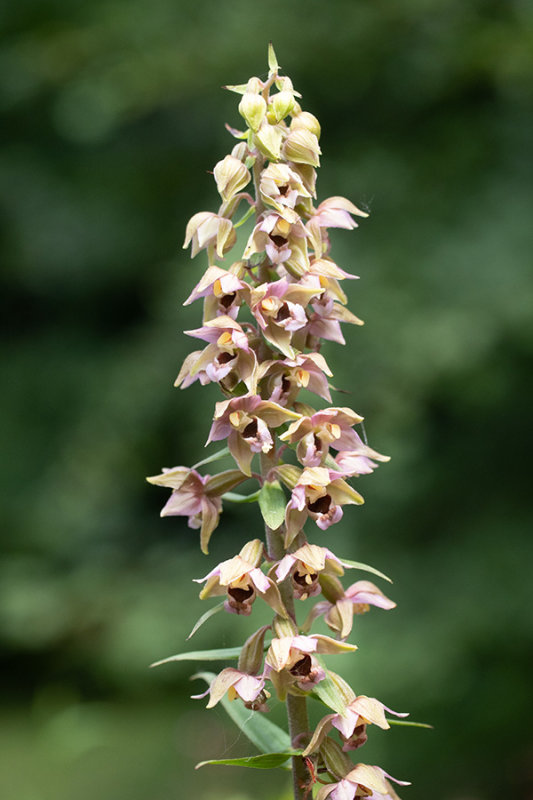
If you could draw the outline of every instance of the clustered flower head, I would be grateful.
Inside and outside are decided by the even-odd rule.
[[[357,694],[326,666],[323,655],[354,652],[357,647],[344,641],[352,630],[354,615],[364,614],[371,606],[387,610],[396,606],[373,582],[359,579],[345,589],[341,580],[346,569],[366,567],[337,557],[329,547],[308,542],[306,530],[327,538],[348,507],[365,502],[350,480],[371,472],[388,458],[370,447],[360,426],[364,418],[349,407],[332,404],[331,370],[320,350],[323,341],[345,343],[343,325],[363,323],[348,308],[342,281],[357,277],[332,260],[329,228],[353,230],[367,214],[343,196],[316,200],[316,170],[320,163],[320,124],[314,115],[303,109],[290,79],[282,75],[271,47],[268,78],[253,77],[244,85],[225,87],[239,96],[238,110],[245,126],[227,128],[238,142],[214,167],[213,175],[221,203],[217,211],[196,212],[187,225],[184,247],[191,247],[191,256],[206,252],[207,267],[184,304],[203,301],[202,325],[185,333],[203,344],[187,356],[176,380],[176,386],[217,383],[223,395],[206,427],[207,441],[226,445],[205,462],[232,458],[233,466],[213,476],[180,465],[148,480],[172,490],[161,516],[187,516],[189,527],[201,529],[201,549],[207,554],[210,537],[218,525],[224,500],[258,501],[265,523],[265,541],[259,525],[241,551],[212,568],[203,579],[200,598],[223,597],[223,608],[232,614],[250,616],[257,602],[267,604],[273,612],[272,624],[260,627],[243,646],[237,668],[226,667],[210,683],[208,708],[227,698],[264,713],[273,692],[281,699],[319,697],[334,711],[322,718],[315,731],[299,730],[300,741],[306,744],[301,757],[312,758],[324,784],[316,796],[321,800],[350,800],[355,797],[397,798],[385,772],[378,767],[352,763],[345,754],[365,744],[368,726],[390,727],[385,713],[396,714],[376,699]],[[295,606],[318,597],[303,623],[298,624]],[[322,617],[335,637],[309,632],[313,624]],[[249,481],[255,484],[248,495],[235,495],[231,490]]]

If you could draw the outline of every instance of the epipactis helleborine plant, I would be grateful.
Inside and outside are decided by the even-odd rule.
[[[256,602],[268,604],[273,612],[272,624],[261,626],[241,648],[178,654],[162,661],[235,658],[238,666],[198,675],[208,682],[209,708],[222,701],[257,746],[258,738],[244,722],[254,713],[254,730],[266,732],[271,751],[241,760],[246,766],[287,768],[292,763],[295,800],[310,798],[318,781],[317,800],[350,800],[359,796],[381,800],[397,798],[390,776],[381,767],[352,762],[346,753],[364,746],[370,724],[386,730],[393,722],[385,713],[402,716],[374,698],[356,694],[341,677],[327,668],[323,655],[355,652],[357,647],[344,641],[352,631],[353,617],[374,607],[391,610],[396,605],[372,582],[360,579],[345,589],[340,580],[347,568],[384,575],[366,565],[337,557],[329,548],[309,543],[303,527],[325,532],[342,518],[346,506],[364,503],[348,479],[372,472],[386,457],[369,447],[356,430],[363,418],[350,408],[329,405],[319,410],[298,399],[303,388],[326,404],[331,404],[330,370],[320,350],[322,340],[344,343],[342,324],[363,324],[348,308],[341,281],[356,278],[331,260],[328,228],[354,229],[367,213],[342,196],[316,201],[316,172],[320,156],[320,125],[315,115],[303,110],[290,78],[282,76],[271,45],[267,80],[252,77],[246,84],[224,87],[240,96],[238,110],[247,127],[242,131],[226,126],[239,143],[212,170],[221,201],[218,212],[200,211],[187,224],[184,247],[192,246],[192,257],[205,249],[209,266],[184,304],[203,299],[202,326],[185,332],[203,345],[187,356],[175,383],[183,389],[198,379],[201,384],[218,383],[224,399],[216,404],[207,443],[225,441],[226,446],[190,469],[179,465],[147,480],[172,490],[161,516],[187,516],[189,526],[200,531],[200,547],[205,554],[225,502],[257,502],[265,523],[264,539],[256,537],[202,578],[201,598],[225,598],[201,617],[193,631],[219,611],[250,616]],[[273,693],[287,705],[288,734],[262,716]],[[312,732],[307,713],[308,698],[330,707]],[[237,243],[237,229],[252,217],[253,225],[242,254],[227,256]],[[197,468],[224,458],[234,460],[233,467],[213,475],[201,474]],[[299,626],[295,611],[297,602],[320,598]],[[314,622],[322,616],[334,636],[309,633]],[[254,491],[242,496],[231,491],[244,481],[255,481]],[[222,760],[213,763],[239,764],[240,759]]]

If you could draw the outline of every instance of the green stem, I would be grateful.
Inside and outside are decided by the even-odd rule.
[[[290,738],[293,747],[298,748],[302,746],[301,737],[309,733],[309,726],[307,710],[306,697],[287,694],[287,712]],[[304,800],[308,795],[306,787],[309,779],[308,770],[302,756],[294,756],[292,760],[292,765],[294,800]],[[284,545],[284,533],[283,526],[275,530],[265,526],[268,557],[274,560],[280,560],[286,553]],[[279,584],[281,598],[292,620],[296,623],[294,596],[290,576]],[[270,454],[261,454],[261,473],[264,478],[275,464],[276,459],[274,447]]]

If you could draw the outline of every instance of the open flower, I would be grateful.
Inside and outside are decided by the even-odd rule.
[[[195,579],[196,583],[207,582],[200,594],[201,599],[212,596],[226,595],[225,609],[230,612],[248,616],[251,612],[253,603],[258,593],[274,609],[277,614],[283,617],[287,616],[278,588],[274,581],[263,573],[259,567],[263,557],[263,543],[259,540],[254,540],[245,545],[237,556],[222,562],[201,579]]]
[[[366,726],[373,723],[382,729],[389,729],[390,725],[385,716],[385,711],[400,717],[408,716],[408,713],[395,712],[376,699],[361,695],[353,698],[347,705],[343,713],[331,714],[327,715],[321,719],[316,728],[312,738],[304,753],[305,756],[317,751],[326,735],[332,727],[336,728],[339,732],[343,741],[343,752],[357,749],[367,741]]]
[[[202,351],[195,351],[187,356],[181,368],[174,385],[185,389],[197,379],[203,384],[210,382],[224,382],[224,387],[230,392],[241,380],[250,391],[255,385],[255,374],[257,363],[255,352],[250,348],[247,335],[239,324],[229,316],[222,315],[208,321],[200,328],[185,332],[189,335],[209,342],[208,346]]]
[[[265,361],[258,365],[257,382],[263,381],[270,396],[270,400],[285,406],[292,405],[301,388],[305,388],[326,400],[331,402],[328,379],[332,374],[323,356],[318,353],[299,353],[294,358],[272,361]]]
[[[291,553],[284,556],[275,568],[275,572],[278,582],[283,581],[290,573],[295,597],[303,600],[320,593],[321,589],[319,581],[319,577],[323,572],[335,575],[342,575],[344,563],[327,548],[307,543]]]
[[[194,529],[200,528],[200,538],[202,551],[207,554],[209,540],[218,523],[222,507],[221,495],[233,488],[243,481],[246,477],[238,470],[229,470],[214,476],[207,475],[202,476],[195,470],[180,466],[169,469],[164,469],[162,474],[147,478],[148,482],[155,485],[167,487],[173,490],[169,499],[161,512],[161,516],[188,516],[188,526]]]
[[[313,654],[329,654],[355,651],[357,647],[353,645],[342,644],[329,637],[317,634],[311,636],[295,635],[288,635],[277,637],[272,640],[265,659],[265,673],[273,683],[282,700],[288,688],[292,684],[305,691],[309,691],[319,682],[325,678],[325,672]]]
[[[324,462],[331,446],[334,450],[350,450],[358,446],[360,439],[352,428],[354,424],[361,422],[363,418],[349,408],[343,407],[334,407],[321,410],[310,416],[303,416],[291,424],[286,432],[279,438],[292,444],[298,442],[297,457],[302,464],[308,467],[317,467]]]
[[[225,668],[213,680],[207,691],[199,695],[194,695],[193,699],[200,699],[209,693],[210,698],[206,708],[212,708],[227,694],[230,700],[242,699],[246,708],[256,711],[268,711],[264,701],[271,695],[264,689],[265,679],[261,676],[251,675],[235,668]]]
[[[274,211],[263,215],[253,229],[242,257],[248,260],[253,254],[265,252],[272,264],[277,265],[282,264],[289,260],[294,250],[304,250],[303,257],[304,263],[309,264],[307,250],[303,245],[308,234],[303,224],[299,219],[295,222],[291,223]]]
[[[299,216],[294,210],[295,206],[301,201],[311,197],[310,193],[305,187],[299,175],[286,164],[272,163],[262,172],[259,189],[261,198],[265,205],[272,207],[285,219],[290,223],[295,223],[299,221]]]
[[[315,800],[324,800],[328,797],[332,800],[352,800],[357,797],[369,797],[373,800],[384,798],[397,798],[396,794],[390,785],[387,778],[401,785],[410,785],[409,782],[401,781],[394,778],[387,773],[380,767],[363,764],[358,764],[339,782],[320,787]]]
[[[341,344],[345,344],[345,340],[341,330],[340,323],[343,322],[359,325],[363,325],[362,321],[346,308],[342,305],[334,301],[334,298],[325,292],[323,296],[312,302],[312,307],[313,311],[309,318],[309,324],[306,330],[310,335],[331,341]]]
[[[257,395],[248,395],[217,403],[213,422],[207,443],[227,438],[230,451],[243,473],[251,476],[251,464],[254,453],[269,453],[273,446],[273,439],[270,429],[275,429],[285,422],[297,418],[299,415],[272,402],[263,400]]]
[[[205,298],[205,305],[204,318],[208,320],[215,316],[226,315],[233,319],[237,316],[239,307],[242,301],[242,294],[247,295],[249,287],[239,276],[241,262],[236,262],[229,271],[216,266],[209,266],[205,273],[183,305],[188,305],[200,298]]]
[[[387,610],[395,608],[396,604],[382,593],[380,589],[371,582],[366,580],[357,581],[344,591],[339,581],[333,578],[328,580],[328,585],[323,587],[323,591],[328,595],[328,599],[317,603],[310,613],[309,622],[324,614],[326,624],[343,639],[349,635],[352,629],[354,615],[365,613],[369,611],[370,605]]]
[[[375,462],[387,462],[391,458],[381,454],[364,444],[360,437],[355,433],[357,439],[357,443],[356,447],[347,451],[341,451],[335,458],[335,462],[340,473],[347,477],[371,473],[379,465]]]
[[[322,294],[323,290],[318,281],[315,286],[290,283],[284,278],[269,284],[265,283],[252,290],[250,302],[251,310],[263,332],[265,338],[289,358],[294,358],[295,352],[290,343],[294,332],[304,328],[309,324],[305,309],[310,300],[315,299]]]
[[[313,467],[304,469],[292,491],[291,498],[287,506],[285,515],[286,529],[286,535],[285,546],[288,546],[303,527],[308,517],[313,518],[320,529],[325,530],[341,519],[343,514],[342,505],[347,504],[362,504],[365,500],[346,481],[337,477],[337,473],[323,467]],[[280,477],[284,479],[281,472]]]

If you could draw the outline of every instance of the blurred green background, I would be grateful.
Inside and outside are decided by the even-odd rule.
[[[191,796],[214,800],[275,800],[287,785],[283,775],[209,767],[195,774],[197,760],[252,750],[223,714],[187,697],[199,687],[187,679],[200,665],[172,665],[149,671],[149,662],[186,648],[185,637],[205,607],[191,581],[240,548],[260,522],[254,507],[228,505],[208,559],[198,553],[197,536],[181,519],[158,519],[167,493],[144,483],[144,475],[201,459],[217,389],[212,386],[180,392],[171,386],[183,358],[195,346],[180,330],[198,325],[200,306],[180,306],[206,266],[203,254],[193,261],[180,248],[186,222],[195,211],[216,209],[217,197],[210,171],[233,145],[222,123],[238,124],[237,98],[219,87],[265,73],[267,41],[273,39],[280,63],[323,126],[319,196],[341,193],[372,212],[355,233],[335,232],[333,256],[362,279],[350,285],[352,310],[366,320],[365,328],[348,330],[348,347],[327,347],[336,385],[352,393],[334,397],[365,415],[370,444],[393,458],[373,476],[359,480],[367,505],[347,512],[341,525],[312,537],[346,557],[370,562],[393,577],[394,613],[375,611],[358,620],[351,638],[361,650],[338,666],[357,689],[435,726],[435,730],[373,730],[361,758],[413,782],[403,800],[488,800],[532,797],[532,702],[531,493],[527,444],[531,429],[528,369],[533,346],[531,252],[533,96],[533,6],[525,0],[271,0],[267,3],[206,0],[18,0],[1,10],[0,103],[3,114],[0,178],[3,327],[3,556],[0,568],[0,634],[3,656],[0,788],[5,800],[171,800]],[[252,621],[221,614],[199,632],[190,646],[239,645]],[[265,619],[257,603],[253,622]]]

